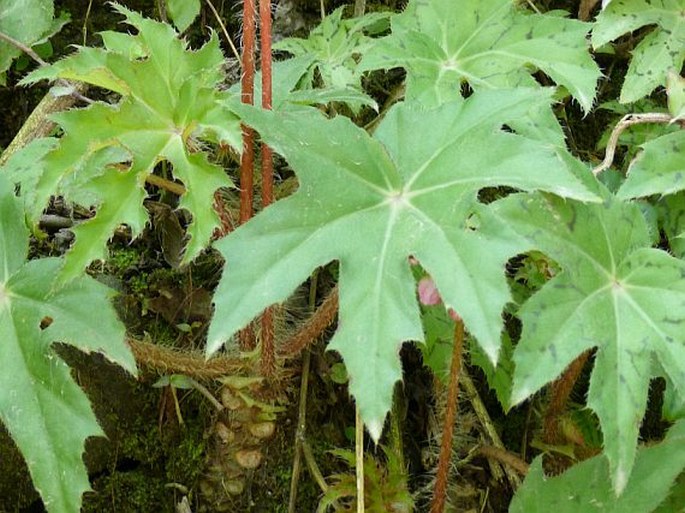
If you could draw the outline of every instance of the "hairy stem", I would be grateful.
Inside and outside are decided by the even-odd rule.
[[[452,447],[454,426],[458,404],[458,389],[463,347],[464,331],[463,321],[459,319],[455,321],[454,336],[454,342],[450,368],[450,378],[448,388],[448,395],[441,438],[441,445],[437,471],[435,489],[431,506],[431,513],[443,513],[445,508],[449,469],[452,453]]]
[[[307,320],[297,332],[282,343],[279,349],[279,353],[286,357],[294,357],[301,351],[307,347],[321,335],[325,329],[329,327],[335,320],[338,309],[339,300],[337,287],[331,291],[311,317]]]
[[[575,384],[583,369],[591,353],[591,350],[587,350],[580,355],[569,365],[561,376],[552,384],[550,400],[547,407],[544,415],[543,428],[543,441],[548,444],[552,445],[560,442],[558,430],[559,424],[559,417],[564,413],[567,403]]]
[[[243,11],[243,45],[242,64],[243,72],[241,82],[241,98],[243,103],[252,105],[254,101],[254,93],[256,22],[255,0],[245,0]],[[240,212],[239,217],[241,224],[246,222],[252,217],[253,211],[255,136],[254,132],[249,126],[242,124],[243,138],[243,150],[240,167]],[[249,325],[239,333],[239,344],[241,349],[245,351],[252,351],[256,345],[253,325]]]
[[[259,0],[259,7],[261,55],[262,87],[262,96],[261,100],[262,108],[269,110],[272,108],[272,61],[271,38],[271,0]],[[275,375],[276,365],[273,318],[273,312],[271,306],[264,311],[261,320],[261,374],[268,377]],[[261,192],[262,208],[265,208],[274,201],[273,184],[273,161],[271,148],[262,143],[261,152],[261,168],[262,188]]]
[[[355,457],[357,500],[357,513],[365,513],[365,508],[364,474],[364,427],[358,406],[355,404]]]

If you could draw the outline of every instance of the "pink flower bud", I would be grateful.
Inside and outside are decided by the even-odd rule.
[[[419,281],[418,285],[418,289],[419,299],[421,304],[428,305],[435,305],[440,304],[442,300],[433,280],[429,277],[424,277]]]

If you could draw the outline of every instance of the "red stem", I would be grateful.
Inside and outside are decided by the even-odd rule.
[[[586,363],[591,353],[591,350],[587,350],[580,355],[567,367],[563,373],[551,386],[550,400],[544,413],[543,428],[543,441],[551,445],[563,442],[560,438],[559,429],[559,420],[565,411],[570,397],[574,387],[583,370]]]
[[[243,50],[242,61],[243,73],[241,81],[241,94],[242,102],[248,104],[254,104],[255,45],[256,16],[255,7],[255,0],[245,0],[243,12]],[[240,168],[240,224],[245,223],[252,217],[253,209],[254,165],[255,150],[254,131],[243,124],[243,151]],[[254,333],[249,325],[240,334],[240,347],[244,350],[252,350],[255,345]]]
[[[254,104],[255,47],[255,25],[256,19],[255,0],[245,0],[243,14],[243,73],[241,81],[241,94],[242,102],[248,104]],[[240,222],[244,223],[252,217],[253,207],[253,186],[254,164],[254,134],[252,129],[243,125],[243,154],[241,159],[240,176]]]
[[[272,23],[271,16],[271,0],[260,0],[260,23],[261,45],[262,95],[262,108],[270,110],[272,107],[272,71],[271,28]],[[263,207],[267,206],[273,202],[273,165],[271,149],[266,145],[262,145],[262,199]]]
[[[463,321],[454,314],[455,320],[454,343],[450,369],[450,379],[448,387],[448,395],[443,427],[439,459],[433,498],[430,513],[444,513],[447,491],[447,484],[452,451],[453,432],[458,402],[458,387],[463,347],[464,331]]]
[[[262,81],[262,108],[271,110],[272,106],[272,63],[271,40],[271,0],[260,0],[259,4],[260,12],[261,59]],[[261,366],[262,374],[266,376],[274,376],[276,371],[273,319],[273,312],[271,308],[267,308],[261,319],[261,337],[262,341],[261,356]],[[273,162],[271,149],[266,145],[262,143],[261,153],[262,199],[262,209],[266,207],[273,202]]]

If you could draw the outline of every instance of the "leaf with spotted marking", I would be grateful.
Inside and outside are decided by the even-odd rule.
[[[377,441],[392,400],[393,384],[401,377],[399,346],[404,340],[421,340],[423,336],[416,296],[416,285],[407,260],[412,254],[433,277],[446,306],[457,311],[492,361],[497,360],[502,326],[501,310],[510,297],[503,271],[508,257],[518,251],[506,232],[495,238],[484,237],[478,229],[479,215],[478,191],[486,186],[507,185],[521,189],[541,189],[584,200],[597,199],[568,169],[552,146],[501,130],[501,126],[524,116],[552,99],[549,88],[478,92],[466,100],[449,103],[435,109],[421,109],[401,102],[389,111],[372,136],[342,116],[329,120],[309,112],[265,112],[238,105],[234,107],[245,121],[255,127],[270,146],[286,157],[299,178],[299,191],[269,207],[215,245],[228,262],[214,297],[216,309],[208,334],[208,351],[210,355],[269,304],[282,301],[318,267],[338,259],[340,266],[340,312],[338,330],[329,347],[341,352],[350,376],[350,388],[370,433]],[[416,134],[433,134],[428,139]]]
[[[363,69],[403,67],[407,70],[407,98],[419,98],[428,105],[434,105],[460,97],[461,84],[466,82],[475,90],[523,86],[532,87],[537,85],[530,72],[541,69],[553,80],[567,89],[586,111],[591,108],[600,71],[589,54],[585,35],[591,30],[589,24],[556,16],[529,13],[518,7],[510,0],[462,0],[457,4],[452,0],[411,0],[403,13],[392,17],[392,34],[379,40],[365,53],[361,65]]]
[[[514,195],[495,203],[493,207],[501,221],[517,234],[527,239],[531,246],[544,252],[558,262],[563,270],[527,301],[519,312],[523,325],[522,335],[514,355],[516,365],[512,397],[512,404],[519,403],[561,374],[568,364],[584,351],[597,347],[587,403],[598,415],[604,435],[604,449],[608,458],[615,490],[621,492],[628,481],[634,461],[639,428],[645,411],[649,384],[659,364],[681,396],[685,395],[685,263],[658,249],[652,249],[647,225],[637,204],[620,202],[607,193],[603,204],[583,204],[540,194]]]
[[[658,511],[665,513],[682,513],[685,504],[682,500],[682,484],[673,484],[685,467],[685,421],[680,421],[671,428],[666,439],[660,443],[639,449],[637,455],[635,469],[623,494],[617,497],[612,489],[606,459],[600,455],[577,464],[560,476],[545,477],[541,457],[536,458],[523,484],[516,494],[509,509],[509,513],[602,513],[651,513],[664,501]]]
[[[635,31],[645,26],[656,25],[639,43],[632,52],[632,58],[620,94],[620,103],[630,103],[648,95],[658,86],[665,86],[669,70],[681,71],[685,55],[685,2],[681,0],[613,0],[598,16],[592,32],[592,45],[597,48],[629,32]]]
[[[657,138],[640,145],[641,151],[629,166],[627,179],[622,185],[617,194],[619,198],[628,199],[657,194],[668,195],[685,190],[685,131],[680,130]]]

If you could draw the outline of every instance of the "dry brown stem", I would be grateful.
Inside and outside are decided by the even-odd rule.
[[[517,471],[520,475],[524,476],[527,475],[529,468],[528,464],[516,455],[502,448],[489,445],[485,445],[479,447],[477,452],[482,455],[490,459],[493,459]]]

